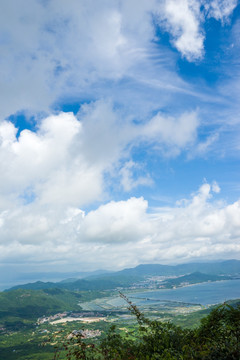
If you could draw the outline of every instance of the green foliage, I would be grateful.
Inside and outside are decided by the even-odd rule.
[[[73,310],[79,309],[79,306],[77,304],[79,301],[79,294],[59,289],[31,290],[24,290],[20,289],[7,292],[0,292],[0,322],[6,325],[13,320],[21,322],[25,319],[34,321],[40,316],[52,314],[57,312],[66,310],[66,308]]]
[[[224,304],[213,309],[209,315],[201,321],[201,325],[195,330],[185,329],[168,322],[152,321],[145,317],[132,302],[131,302],[122,294],[119,295],[127,301],[130,310],[136,317],[138,324],[138,333],[135,339],[127,334],[123,335],[113,326],[110,328],[105,337],[95,344],[83,339],[81,333],[66,339],[62,338],[61,347],[57,349],[54,359],[60,359],[61,350],[65,350],[65,355],[67,360],[132,360],[179,360],[184,359],[188,360],[192,359],[215,360],[240,360],[240,306],[231,306],[228,304]]]
[[[65,282],[63,281],[55,283],[53,282],[47,282],[37,281],[37,282],[20,285],[15,286],[5,291],[7,292],[19,289],[32,290],[38,290],[49,289],[47,290],[56,289],[63,289],[71,291],[98,291],[115,289],[119,287],[130,287],[134,283],[143,279],[142,277],[138,276],[119,274],[113,275],[108,275],[85,279],[79,279],[75,281],[69,282]]]
[[[216,281],[227,280],[231,278],[228,276],[222,276],[207,274],[199,272],[195,272],[193,273],[168,280],[164,282],[164,285],[167,287],[171,288],[175,286],[179,286],[183,283],[185,282],[186,283],[193,284],[211,281]]]
[[[240,305],[233,307],[228,304],[224,304],[214,309],[207,318],[202,319],[202,323],[197,333],[198,341],[205,351],[207,350],[208,355],[205,359],[236,359],[236,360],[240,358]]]

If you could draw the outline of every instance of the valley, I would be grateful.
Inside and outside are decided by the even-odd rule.
[[[190,273],[179,273],[179,269],[169,268],[164,268],[160,265],[147,266],[144,273],[142,268],[125,269],[121,272],[102,274],[98,277],[89,277],[85,279],[72,279],[55,283],[47,283],[41,282],[25,284],[0,293],[0,358],[7,359],[31,360],[36,359],[53,359],[55,348],[62,336],[68,337],[81,330],[85,340],[92,339],[97,342],[107,333],[111,325],[115,325],[120,333],[131,333],[132,337],[136,336],[137,326],[136,318],[129,310],[129,305],[128,301],[137,306],[140,311],[151,320],[169,321],[184,328],[195,328],[200,324],[200,320],[209,313],[215,305],[227,301],[238,304],[240,297],[240,264],[235,262],[232,271],[227,263],[227,270],[222,263],[220,274],[212,264],[212,271],[208,274],[202,273],[196,269],[196,265],[186,266],[197,271]],[[125,295],[128,300],[124,299]]]

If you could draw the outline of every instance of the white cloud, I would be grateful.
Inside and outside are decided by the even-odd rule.
[[[212,191],[216,193],[220,193],[221,190],[218,184],[216,184],[218,183],[214,181],[212,185]]]
[[[181,150],[194,143],[196,139],[199,122],[198,116],[197,112],[193,112],[187,113],[187,112],[177,117],[167,116],[163,116],[163,114],[159,113],[150,120],[142,130],[142,135],[143,139],[154,141],[158,144],[158,146],[166,151],[164,155],[170,156],[178,154]]]
[[[204,1],[204,6],[207,11],[208,15],[208,17],[212,17],[218,20],[224,21],[228,20],[229,15],[230,16],[237,5],[238,1],[236,0],[213,0],[211,1]]]
[[[202,15],[200,10],[201,2],[197,0],[167,0],[165,2],[163,18],[166,18],[165,23],[166,27],[174,37],[174,44],[184,57],[191,61],[203,57],[204,46],[203,45],[204,37],[202,33],[201,26]]]
[[[208,136],[206,140],[198,143],[194,151],[190,156],[190,157],[195,155],[199,155],[201,156],[209,152],[212,147],[216,142],[219,138],[219,134],[217,133],[215,133],[209,136]]]
[[[1,66],[2,74],[0,86],[3,95],[1,99],[1,116],[5,117],[20,110],[39,111],[47,110],[50,105],[60,97],[65,96],[87,96],[95,98],[98,86],[101,97],[102,89],[101,81],[116,80],[125,75],[130,75],[133,67],[148,56],[146,49],[152,47],[150,43],[154,35],[150,12],[154,10],[156,1],[140,2],[137,7],[134,0],[119,5],[114,1],[84,1],[72,0],[67,2],[60,0],[53,0],[48,2],[19,0],[19,1],[10,0],[6,3],[1,4],[1,28],[2,40],[0,44],[1,51],[4,55],[1,59]],[[93,89],[94,83],[99,85]]]
[[[139,164],[135,163],[131,160],[126,162],[122,168],[120,169],[119,173],[121,176],[121,183],[125,191],[129,191],[136,187],[140,185],[147,186],[154,184],[149,174],[145,175],[146,176],[137,175],[136,180],[134,177],[134,172],[138,172],[141,171],[141,167]]]
[[[16,138],[17,129],[9,122],[5,121],[0,124],[0,171],[2,175],[0,179],[0,196],[11,204],[22,199],[27,202],[37,202],[43,205],[82,206],[104,198],[104,188],[103,177],[106,172],[111,172],[113,168],[121,173],[123,185],[127,191],[132,188],[142,184],[148,185],[152,182],[148,176],[130,174],[130,172],[139,168],[138,164],[119,169],[118,162],[123,158],[128,159],[133,145],[138,146],[143,142],[154,143],[168,151],[177,154],[195,141],[196,131],[198,124],[196,113],[184,114],[176,119],[172,117],[165,117],[158,115],[143,124],[135,124],[129,120],[124,120],[120,111],[114,109],[109,102],[100,101],[82,106],[77,118],[71,113],[62,113],[43,118],[36,131],[25,130],[21,131],[20,136]],[[5,202],[2,209],[6,209]]]
[[[174,93],[201,98],[192,88],[177,75],[172,51],[156,42],[152,14],[159,16],[159,24],[172,34],[174,47],[190,61],[202,58],[204,51],[204,34],[202,30],[206,15],[225,22],[234,9],[234,1],[213,1],[209,3],[198,0],[165,1],[151,0],[107,1],[57,0],[48,1],[26,0],[10,0],[1,4],[1,34],[0,42],[2,79],[0,85],[2,95],[0,101],[0,234],[1,244],[0,255],[5,261],[77,265],[81,259],[82,267],[94,258],[96,266],[115,265],[118,259],[118,266],[133,265],[139,262],[183,259],[205,256],[223,256],[224,252],[231,255],[237,249],[239,201],[229,206],[211,202],[212,193],[221,191],[217,184],[204,184],[198,193],[189,200],[183,201],[176,207],[159,209],[150,215],[146,199],[133,197],[125,201],[109,201],[109,189],[114,181],[126,191],[130,191],[140,185],[151,185],[152,181],[143,161],[132,160],[132,152],[140,146],[150,146],[152,151],[166,157],[178,155],[182,151],[204,154],[217,138],[209,136],[205,142],[196,145],[200,118],[192,103],[182,112],[187,100],[180,105],[182,97],[176,101],[175,115],[162,113],[158,109],[168,109]],[[75,98],[88,103],[82,104],[78,114],[64,113],[47,116],[37,123],[36,131],[23,130],[17,138],[17,128],[10,122],[3,119],[19,110],[26,109],[31,112],[48,110],[53,103],[63,98],[66,102]],[[100,202],[106,202],[94,211],[84,212],[91,205],[97,206]],[[209,100],[208,95],[202,99]]]
[[[62,113],[56,116],[51,116],[42,120],[38,130],[34,132],[27,130],[22,131],[18,139],[15,137],[16,133],[16,129],[10,124],[6,122],[0,125],[2,135],[2,146],[0,147],[1,187],[1,196],[12,200],[11,196],[15,196],[15,202],[17,198],[33,197],[32,201],[37,201],[43,204],[71,204],[80,205],[96,199],[101,195],[102,189],[101,167],[95,166],[87,161],[79,151],[78,147],[82,137],[82,124],[70,113]]]
[[[62,113],[43,118],[36,131],[24,130],[16,137],[17,129],[8,121],[0,123],[0,170],[2,175],[0,179],[1,198],[0,235],[3,260],[52,263],[54,260],[58,263],[75,261],[76,257],[83,253],[86,258],[92,253],[97,256],[100,251],[99,266],[103,266],[104,259],[114,249],[110,248],[124,242],[131,243],[130,248],[136,246],[139,252],[148,244],[151,250],[158,235],[158,224],[147,213],[148,203],[142,198],[132,198],[127,201],[111,202],[101,206],[97,209],[86,214],[82,210],[84,206],[107,198],[103,175],[109,171],[120,171],[119,181],[127,190],[138,185],[150,183],[150,178],[135,176],[142,166],[129,160],[133,143],[136,147],[143,142],[162,146],[170,151],[174,148],[180,151],[194,141],[198,122],[196,113],[186,113],[178,118],[168,117],[158,114],[147,123],[135,123],[128,119],[123,120],[120,110],[115,110],[109,102],[100,101],[83,106],[77,117],[70,113]],[[120,166],[122,159],[126,159],[125,168]],[[21,260],[16,259],[18,254],[22,256]],[[116,180],[115,173],[112,181]],[[151,257],[149,251],[146,256]]]
[[[228,205],[220,201],[214,201],[213,193],[220,190],[215,182],[211,185],[206,183],[201,186],[199,190],[188,199],[180,202],[174,207],[166,207],[149,210],[147,201],[142,198],[131,198],[125,201],[112,201],[100,207],[85,214],[77,208],[68,208],[64,211],[42,207],[31,204],[8,213],[1,214],[1,261],[22,262],[41,264],[45,263],[45,267],[54,264],[60,267],[63,263],[69,270],[95,264],[96,268],[106,265],[110,268],[125,266],[132,266],[145,262],[176,262],[187,261],[191,259],[211,259],[237,257],[240,249],[239,243],[240,231],[240,200]]]
[[[105,205],[100,206],[96,211],[92,211],[86,215],[83,224],[83,232],[86,239],[96,242],[111,243],[119,242],[122,243],[130,241],[138,241],[138,239],[144,237],[150,229],[149,228],[149,223],[146,218],[146,211],[148,206],[147,201],[142,198],[132,198],[126,201],[115,202],[113,201]]]
[[[211,17],[222,21],[222,23],[227,22],[237,4],[237,0],[214,0],[210,1],[202,0],[164,0],[159,12],[160,25],[172,35],[174,45],[182,55],[184,57],[189,61],[194,61],[203,57],[204,53],[204,46],[205,34],[203,27],[206,17],[211,18]]]
[[[1,4],[1,39],[0,43],[2,76],[0,82],[1,96],[1,117],[3,118],[22,110],[35,111],[48,111],[49,107],[60,99],[73,97],[78,99],[87,98],[93,99],[100,98],[104,94],[114,97],[115,101],[120,102],[129,96],[129,89],[125,89],[119,98],[119,89],[114,86],[115,82],[124,79],[139,83],[148,87],[157,81],[165,91],[172,92],[191,91],[188,85],[180,79],[175,70],[175,61],[170,50],[154,42],[155,32],[152,16],[158,16],[160,24],[172,34],[174,46],[190,61],[200,58],[204,52],[204,35],[202,29],[205,13],[199,9],[203,3],[208,15],[217,19],[228,19],[236,5],[236,1],[214,1],[210,2],[195,0],[160,0],[96,1],[71,0],[67,2],[60,0],[53,0],[46,2],[35,0],[10,0]],[[135,87],[132,96],[140,96],[142,102],[146,104],[151,101],[140,95],[142,90]],[[114,93],[110,87],[115,88]]]

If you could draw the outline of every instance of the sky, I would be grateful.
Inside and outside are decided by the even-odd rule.
[[[240,3],[236,0],[7,0],[0,3],[0,89],[0,278],[10,280],[27,273],[86,271],[100,269],[115,270],[147,263],[177,264],[185,262],[240,258]]]

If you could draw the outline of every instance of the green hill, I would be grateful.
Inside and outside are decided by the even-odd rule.
[[[95,291],[108,290],[117,288],[122,287],[127,287],[131,286],[134,282],[142,280],[142,276],[138,276],[115,274],[107,276],[96,277],[98,278],[81,279],[73,281],[63,281],[55,283],[53,282],[47,282],[37,281],[37,282],[20,285],[18,285],[4,291],[6,292],[18,289],[38,290],[45,289],[51,289],[55,288],[64,289],[72,291],[90,291],[88,290]]]
[[[141,264],[134,268],[125,269],[114,274],[117,275],[151,276],[178,276],[196,272],[199,272],[207,274],[220,275],[240,275],[240,260],[229,260],[221,262],[201,263],[190,263],[177,265],[173,266],[169,265],[153,264]],[[109,274],[106,274],[105,277],[109,276]]]
[[[240,276],[240,260],[229,260],[229,261],[209,263],[195,263],[183,264],[174,266],[157,264],[150,264],[140,265],[134,268],[125,269],[117,272],[93,276],[82,279],[70,279],[56,283],[52,282],[47,282],[37,281],[37,282],[20,285],[15,286],[5,291],[20,289],[30,289],[35,290],[56,288],[69,290],[70,291],[84,291],[93,290],[98,291],[115,289],[121,287],[127,288],[138,282],[144,280],[148,277],[155,276],[189,276],[191,273],[191,278],[181,279],[181,281],[187,281],[193,283],[207,281],[215,281],[225,279],[221,276]],[[178,280],[174,280],[177,284]]]
[[[20,328],[24,325],[31,324],[39,317],[45,315],[50,315],[67,310],[79,310],[79,306],[77,304],[82,296],[76,293],[70,292],[63,289],[28,290],[20,289],[1,293],[0,294],[0,323],[5,327]]]
[[[221,276],[215,275],[204,274],[200,272],[195,272],[190,274],[178,277],[179,278],[170,279],[164,282],[164,285],[167,287],[171,288],[175,286],[181,286],[189,284],[193,284],[205,282],[219,281],[224,280],[229,280],[229,277],[225,276]]]

